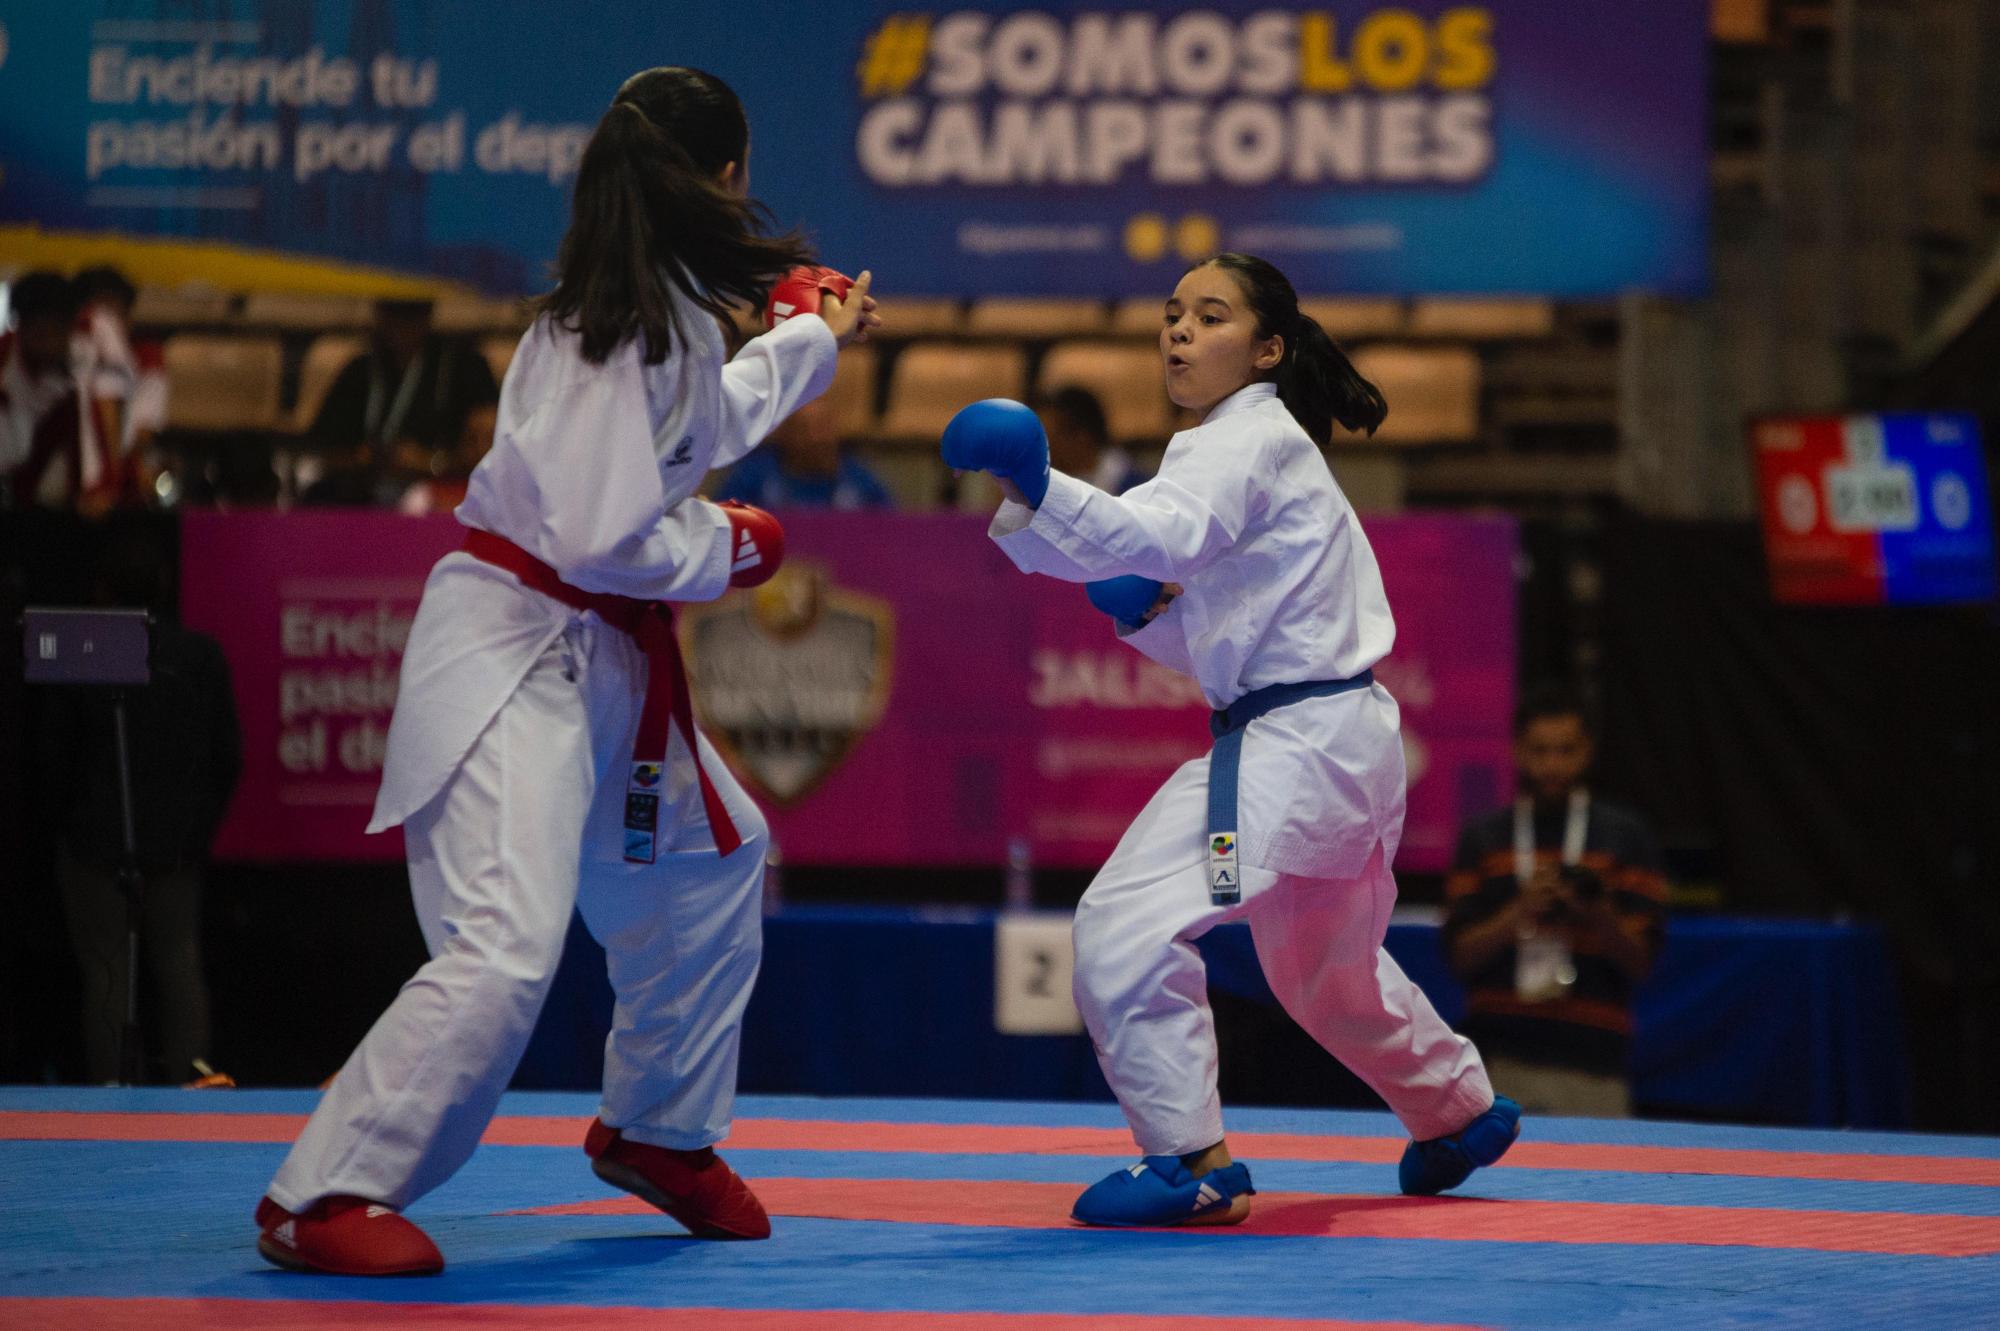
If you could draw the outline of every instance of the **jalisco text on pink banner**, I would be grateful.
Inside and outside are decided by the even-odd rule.
[[[987,539],[979,516],[785,513],[792,559],[775,583],[680,613],[704,726],[767,810],[778,843],[793,863],[991,864],[1023,837],[1041,864],[1085,867],[1100,861],[1164,776],[1208,746],[1204,705],[1192,684],[1122,646],[1076,586],[1018,575]],[[245,737],[245,777],[216,846],[219,858],[262,861],[398,859],[399,836],[366,836],[403,646],[429,567],[463,537],[450,517],[410,518],[376,512],[193,513],[183,527],[185,619],[220,638],[232,666]],[[1512,524],[1508,519],[1410,514],[1367,521],[1398,622],[1397,648],[1377,673],[1401,702],[1412,785],[1400,867],[1434,871],[1448,862],[1460,823],[1507,797],[1515,651]]]

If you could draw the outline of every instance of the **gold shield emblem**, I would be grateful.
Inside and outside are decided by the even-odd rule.
[[[784,808],[799,802],[823,781],[885,713],[893,659],[894,615],[888,602],[836,587],[824,567],[793,561],[762,587],[732,593],[712,605],[682,609],[681,628],[696,712],[702,728],[740,777],[757,793]]]

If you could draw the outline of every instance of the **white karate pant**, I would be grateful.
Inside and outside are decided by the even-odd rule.
[[[621,859],[624,796],[646,673],[644,656],[629,636],[584,613],[548,648],[481,735],[445,788],[404,825],[413,898],[432,957],[405,986],[342,1068],[268,1189],[274,1201],[296,1213],[326,1195],[349,1194],[401,1208],[445,1182],[474,1151],[525,1048],[559,961],[573,905],[605,949],[617,1006],[606,1050],[601,1118],[633,1140],[680,1150],[712,1144],[726,1135],[733,1109],[741,1022],[760,963],[765,821],[704,738],[702,760],[744,842],[726,858],[717,854],[678,730],[672,742],[660,811],[658,863],[632,866]]]
[[[1299,877],[1244,865],[1242,902],[1221,908],[1210,904],[1206,857],[1207,762],[1198,759],[1176,772],[1142,811],[1080,901],[1074,924],[1075,996],[1101,1065],[1144,1154],[1184,1155],[1210,1147],[1225,1137],[1217,1082],[1218,1052],[1203,963],[1193,941],[1220,922],[1247,918],[1266,978],[1282,1006],[1303,1029],[1380,1095],[1416,1140],[1453,1134],[1491,1106],[1494,1094],[1476,1048],[1449,1028],[1381,946],[1396,895],[1395,881],[1380,843],[1359,877],[1345,881]]]

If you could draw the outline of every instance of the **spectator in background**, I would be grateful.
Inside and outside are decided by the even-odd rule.
[[[497,403],[474,407],[469,413],[456,448],[448,453],[436,455],[439,469],[435,475],[413,483],[404,491],[398,506],[403,513],[414,516],[454,510],[465,497],[472,472],[492,447],[498,419]]]
[[[82,270],[74,280],[81,305],[73,345],[78,384],[84,396],[81,509],[95,515],[114,507],[144,506],[156,498],[161,467],[153,445],[167,418],[168,387],[159,343],[133,341],[130,319],[137,293],[132,283],[116,267],[100,266]]]
[[[838,420],[832,405],[824,395],[799,408],[769,436],[767,446],[745,457],[725,478],[714,497],[718,500],[736,500],[763,508],[806,507],[849,509],[887,507],[893,502],[887,490],[865,465],[842,451]]]
[[[12,328],[0,336],[0,493],[10,507],[40,506],[67,510],[74,507],[84,484],[82,408],[72,351],[72,335],[80,305],[76,284],[54,271],[32,271],[14,281],[8,291]]]
[[[307,489],[302,501],[312,504],[396,503],[411,481],[433,474],[433,459],[459,445],[471,412],[498,402],[498,387],[486,360],[466,340],[435,337],[431,329],[432,303],[421,300],[377,301],[371,348],[344,368],[331,385],[308,434],[326,457],[326,471]]]
[[[1585,783],[1594,755],[1594,734],[1580,701],[1563,691],[1544,689],[1531,694],[1516,712],[1515,749],[1520,795],[1514,804],[1465,827],[1446,888],[1447,908],[1443,937],[1450,964],[1469,990],[1464,1034],[1478,1042],[1495,1083],[1530,1111],[1622,1117],[1632,1113],[1628,1066],[1634,989],[1651,967],[1662,937],[1666,892],[1655,838],[1640,814],[1594,797]]]
[[[1035,407],[1049,441],[1051,467],[1087,481],[1101,491],[1119,495],[1147,479],[1137,467],[1129,453],[1110,442],[1106,415],[1098,398],[1089,389],[1065,385],[1039,398]]]
[[[200,944],[203,867],[241,769],[240,736],[226,660],[214,638],[180,626],[169,614],[167,563],[156,533],[135,525],[110,536],[99,564],[94,599],[100,604],[152,609],[151,683],[128,693],[127,722],[134,824],[142,883],[141,948],[156,1007],[141,1010],[157,1036],[157,1060],[171,1081],[209,1075],[210,1012]],[[62,811],[56,878],[81,975],[86,1075],[95,1083],[117,1079],[119,1038],[127,1005],[126,903],[117,878],[123,844],[111,697],[104,689],[64,689],[56,699],[41,766],[50,785],[51,807]]]

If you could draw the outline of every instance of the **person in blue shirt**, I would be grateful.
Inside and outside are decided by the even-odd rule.
[[[1052,465],[1093,485],[1097,490],[1120,495],[1149,478],[1128,452],[1111,442],[1106,414],[1098,397],[1087,388],[1071,385],[1058,387],[1033,404],[1050,442]]]
[[[769,447],[750,454],[729,473],[714,496],[718,502],[731,499],[765,508],[802,507],[849,509],[888,507],[893,501],[888,491],[863,463],[841,452],[837,418],[831,405],[824,399],[816,399],[792,413],[769,438]]]

